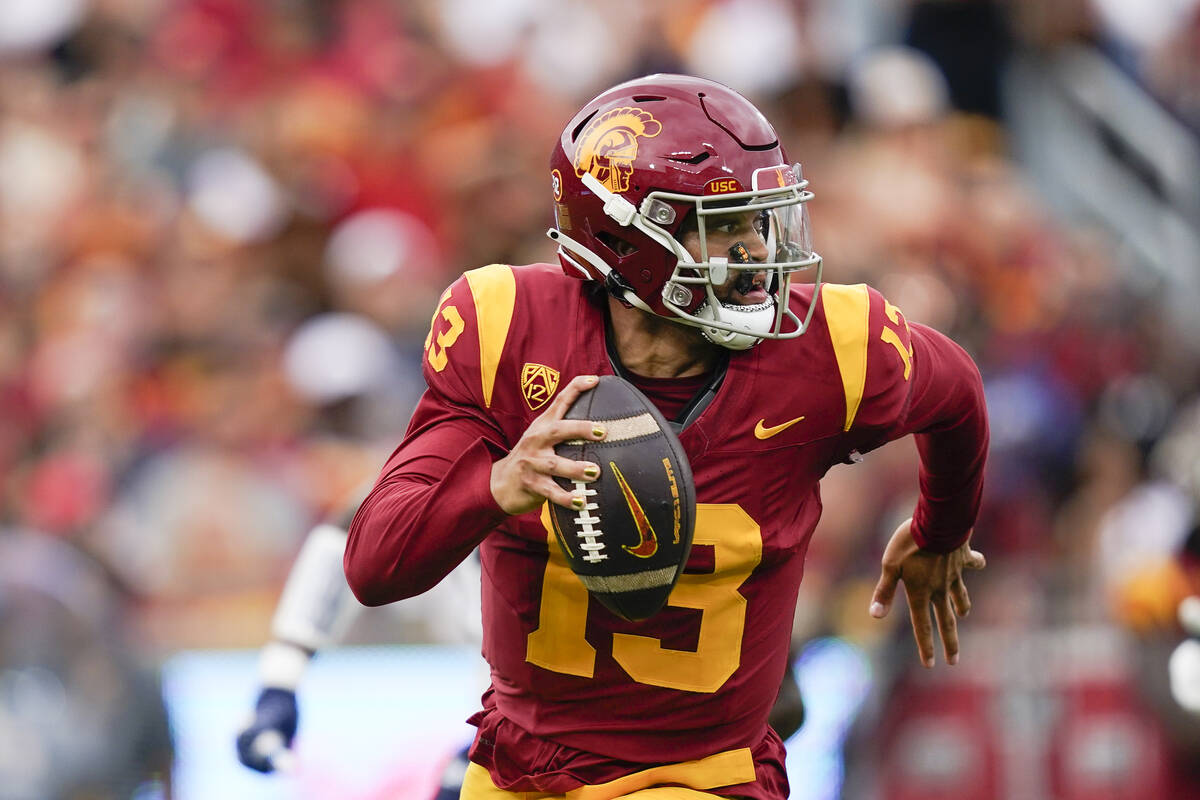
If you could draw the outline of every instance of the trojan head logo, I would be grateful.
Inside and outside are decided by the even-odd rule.
[[[540,364],[532,363],[525,363],[522,368],[521,377],[521,388],[523,396],[531,410],[535,411],[542,407],[554,394],[559,384],[560,375],[557,370]]]
[[[662,126],[650,113],[634,107],[624,107],[610,110],[592,120],[582,133],[575,153],[574,166],[578,178],[589,172],[601,183],[613,192],[620,193],[628,190],[630,176],[633,170],[632,164],[638,153],[638,139],[642,137],[653,138],[661,132]]]

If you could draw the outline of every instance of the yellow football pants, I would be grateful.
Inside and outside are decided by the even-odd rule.
[[[656,787],[636,789],[627,792],[625,781],[617,781],[598,786],[585,786],[564,794],[552,794],[533,792],[509,792],[495,787],[486,768],[470,762],[465,775],[460,800],[711,800],[720,796],[684,787]]]

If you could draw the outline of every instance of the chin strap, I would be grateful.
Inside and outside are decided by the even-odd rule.
[[[634,308],[633,304],[626,298],[630,295],[636,296],[633,289],[619,272],[613,270],[608,273],[605,279],[604,284],[606,290],[627,308]]]
[[[772,303],[754,307],[754,310],[745,310],[720,304],[714,308],[707,304],[698,313],[710,313],[716,320],[740,329],[735,331],[708,326],[701,327],[702,333],[707,340],[730,350],[746,350],[762,341],[762,336],[757,334],[768,332],[774,324],[775,312]]]

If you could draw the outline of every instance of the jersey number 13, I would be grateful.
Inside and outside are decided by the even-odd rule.
[[[741,507],[735,504],[697,504],[694,544],[714,547],[714,572],[681,575],[668,601],[669,606],[701,610],[696,651],[666,649],[658,638],[622,633],[611,634],[611,656],[636,682],[685,691],[709,693],[717,691],[739,667],[747,604],[739,589],[762,559],[761,529]],[[549,525],[549,509],[543,509],[542,521],[547,531],[550,551],[543,582],[538,628],[528,635],[526,661],[549,670],[589,678],[593,677],[597,650],[585,639],[589,592],[568,567]]]

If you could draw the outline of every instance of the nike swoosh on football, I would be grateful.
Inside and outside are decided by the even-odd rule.
[[[658,545],[655,533],[643,508],[616,464],[610,460],[609,465],[618,482],[620,489],[629,508],[639,534],[639,543],[633,547],[622,545],[623,549],[635,556],[642,558],[649,558],[657,552]]]
[[[756,424],[754,431],[754,435],[761,440],[765,440],[778,434],[795,424],[805,419],[804,415],[774,426],[768,427],[764,427],[765,419],[760,419]]]

